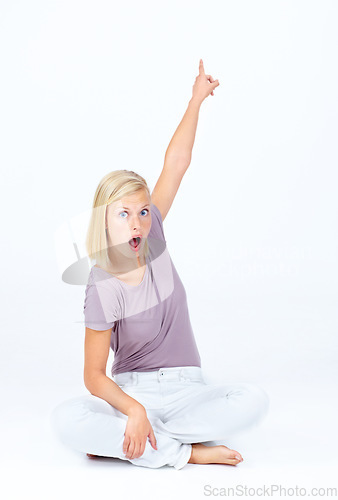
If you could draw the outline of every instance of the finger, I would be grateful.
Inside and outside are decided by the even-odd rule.
[[[130,438],[126,437],[123,443],[123,453],[125,454],[127,453],[130,442]]]
[[[130,437],[127,445],[125,448],[126,448],[125,456],[128,458],[130,457],[131,453],[132,445],[132,441]]]
[[[152,446],[153,446],[154,449],[157,449],[157,444],[155,436],[153,430],[151,430],[149,436],[150,441]]]
[[[200,75],[204,75],[205,74],[204,67],[202,59],[200,59],[199,68],[199,73]]]
[[[209,75],[210,76],[209,81],[210,83],[214,83],[216,81],[211,77],[213,76]],[[214,94],[213,89],[211,92],[212,97]]]
[[[131,458],[137,458],[138,456],[139,448],[138,444],[135,444],[134,452],[133,453]]]
[[[211,84],[213,85],[213,89],[217,87],[218,85],[219,87],[219,82],[220,81],[216,80]]]
[[[130,456],[130,443],[126,448],[125,454],[126,458],[129,458]]]
[[[132,442],[129,447],[128,454],[127,458],[131,459],[135,458],[134,457],[135,444]]]
[[[134,449],[136,450],[135,453],[135,458],[140,458],[141,454],[142,443],[141,443]]]
[[[137,446],[136,443],[133,443],[133,448],[131,454],[130,453],[131,459],[137,458],[136,457]]]

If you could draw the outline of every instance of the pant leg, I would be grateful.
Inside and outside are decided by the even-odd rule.
[[[139,458],[127,459],[123,452],[124,434],[128,417],[104,400],[90,394],[61,402],[52,412],[50,418],[53,430],[62,443],[74,450],[99,456],[112,457],[127,460],[136,465],[153,468],[157,468],[167,465],[180,469],[187,463],[191,455],[192,448],[191,444],[185,444],[173,438],[164,430],[158,427],[159,420],[154,412],[152,412],[151,422],[157,442],[157,451],[152,447],[148,437],[143,455]]]
[[[269,407],[269,398],[267,394],[260,386],[247,383],[225,384],[217,385],[194,382],[188,383],[179,383],[175,389],[174,385],[168,393],[165,403],[164,421],[159,422],[158,429],[183,443],[192,443],[221,440],[257,426],[267,415]]]

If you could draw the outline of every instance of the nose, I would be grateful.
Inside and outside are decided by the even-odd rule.
[[[130,230],[132,234],[139,231],[141,233],[140,228],[141,225],[138,216],[136,215],[131,219],[130,226]]]

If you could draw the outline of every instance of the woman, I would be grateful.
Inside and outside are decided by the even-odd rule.
[[[264,390],[252,384],[206,384],[201,367],[201,361],[190,322],[185,290],[166,247],[163,222],[170,208],[184,174],[189,166],[201,102],[220,84],[206,73],[200,59],[199,71],[188,108],[167,149],[163,170],[151,195],[145,179],[133,171],[123,170],[112,171],[103,178],[96,190],[86,243],[88,255],[97,262],[91,269],[85,294],[84,313],[86,320],[84,382],[90,394],[63,402],[52,412],[52,424],[62,442],[73,449],[86,453],[89,457],[98,456],[114,457],[129,461],[136,465],[155,468],[167,465],[180,469],[188,463],[219,463],[236,465],[243,460],[240,453],[225,446],[204,446],[202,442],[223,439],[259,423],[268,411],[269,400]],[[111,371],[112,379],[106,376],[106,366],[110,348],[116,353]]]

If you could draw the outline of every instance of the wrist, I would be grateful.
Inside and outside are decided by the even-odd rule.
[[[127,413],[128,417],[131,416],[137,415],[142,413],[146,413],[146,411],[143,405],[137,401],[135,400],[133,400],[133,401],[130,405],[127,410]]]
[[[190,105],[191,105],[195,106],[199,108],[200,107],[202,103],[201,99],[195,96],[194,96],[190,99],[189,104]]]

